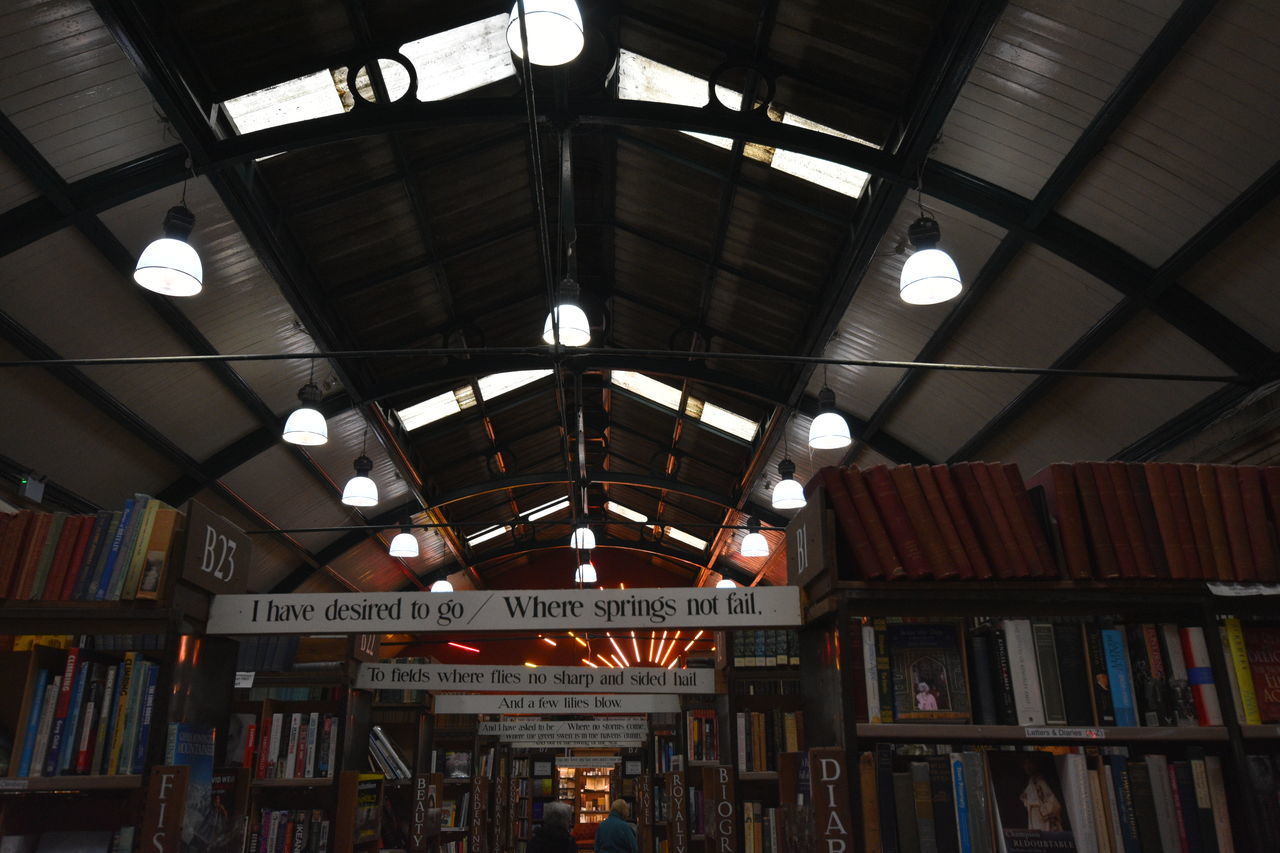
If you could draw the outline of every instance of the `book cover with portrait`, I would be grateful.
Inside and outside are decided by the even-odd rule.
[[[1054,754],[1040,750],[1020,751],[1005,751],[993,750],[985,753],[1003,851],[1007,853],[1074,853],[1077,849],[1068,815],[1065,797]]]
[[[894,696],[893,722],[918,721],[968,723],[971,717],[961,624],[953,621],[890,623],[886,627]]]

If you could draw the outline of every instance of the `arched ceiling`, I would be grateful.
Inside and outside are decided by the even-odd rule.
[[[0,15],[0,345],[6,362],[133,356],[208,356],[166,363],[3,368],[0,475],[47,474],[51,498],[72,509],[117,505],[134,492],[203,501],[255,533],[254,590],[393,589],[448,576],[465,585],[568,584],[575,558],[565,547],[572,510],[597,524],[602,563],[655,584],[782,581],[782,514],[769,508],[768,488],[787,447],[803,480],[823,464],[929,463],[974,458],[1015,460],[1029,473],[1058,458],[1151,458],[1191,436],[1275,377],[1280,330],[1273,286],[1280,130],[1266,121],[1280,98],[1277,12],[1264,2],[1006,2],[763,0],[759,4],[583,1],[589,49],[569,70],[535,73],[530,90],[497,41],[507,4],[325,0],[283,5],[236,0],[32,0]],[[182,194],[198,219],[192,240],[205,264],[206,291],[190,301],[149,295],[128,281],[136,257]],[[895,294],[905,229],[924,206],[936,219],[966,283],[960,299],[940,307],[905,306]],[[593,349],[577,356],[537,348],[551,280],[560,278],[570,225]],[[874,361],[942,362],[1236,377],[1218,384],[877,367]],[[277,437],[315,355],[331,437],[324,447],[298,449]],[[858,440],[848,452],[808,452],[803,441],[824,381],[834,389]],[[769,112],[731,110],[696,94],[719,69],[732,89],[746,67],[773,85]],[[337,500],[362,447],[373,459],[381,504],[361,514]],[[346,92],[346,70],[402,52],[416,72],[420,95],[389,104],[397,70],[383,66]],[[735,541],[751,516],[770,530],[773,558],[740,558]],[[392,560],[384,544],[403,522],[419,523],[420,558]],[[437,419],[414,429],[405,410],[435,397]],[[644,75],[671,82],[666,96],[640,91]],[[574,504],[538,520],[529,513],[566,498]],[[295,355],[285,360],[220,358],[265,352]],[[562,181],[566,146],[574,180]]]

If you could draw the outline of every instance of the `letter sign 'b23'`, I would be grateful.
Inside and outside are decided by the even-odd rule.
[[[247,569],[250,564],[251,544],[247,536],[234,525],[196,501],[188,503],[185,548],[181,559],[182,577],[189,582],[209,591],[221,594],[243,593],[247,587]]]

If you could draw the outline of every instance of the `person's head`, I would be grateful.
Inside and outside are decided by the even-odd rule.
[[[568,803],[557,801],[546,804],[543,811],[543,823],[550,828],[559,827],[567,830],[571,828],[573,821],[573,809]]]
[[[918,692],[929,692],[930,688],[927,682],[922,681],[918,683]]]
[[[623,799],[615,799],[611,805],[611,812],[616,814],[624,820],[629,819],[630,813],[630,805]]]

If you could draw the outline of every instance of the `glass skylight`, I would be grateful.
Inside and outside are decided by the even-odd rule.
[[[402,45],[400,50],[413,64],[417,74],[419,99],[423,101],[440,100],[480,88],[513,75],[514,71],[505,37],[508,16],[506,12]]]
[[[551,375],[553,371],[548,368],[538,370],[514,371],[488,375],[480,378],[477,383],[482,400],[488,401],[508,392],[520,388],[537,380]]]
[[[321,71],[231,99],[223,104],[238,133],[245,134],[267,128],[345,112],[332,74],[328,71]]]
[[[559,498],[537,506],[520,514],[530,521],[535,521],[566,509],[570,506],[570,502],[568,498]]]
[[[632,521],[643,523],[647,521],[647,516],[616,502],[608,501],[604,503],[604,508],[609,512]]]
[[[686,400],[685,414],[720,430],[748,441],[754,440],[759,428],[758,423],[714,404],[691,396]],[[639,373],[629,371],[613,370],[611,374],[611,382],[618,386],[674,411],[678,411],[681,394],[679,389]]]
[[[484,529],[466,538],[468,545],[474,546],[498,537],[507,532],[509,528],[503,525],[494,525],[496,526]]]
[[[475,405],[476,402],[469,386],[465,386],[435,396],[405,409],[397,410],[397,415],[404,429],[408,431],[421,427],[449,416]]]
[[[856,198],[860,196],[869,178],[868,174],[859,170],[818,158],[777,148],[772,158],[771,165],[781,171]],[[783,123],[866,144],[871,144],[857,138],[787,112],[782,119]]]
[[[702,422],[741,438],[746,441],[753,441],[759,428],[756,422],[709,402],[703,401],[699,418]]]
[[[665,528],[665,534],[671,538],[677,541],[690,546],[698,550],[705,550],[708,544],[706,540],[696,537],[677,528],[669,526]]]
[[[661,382],[642,374],[630,371],[615,370],[610,373],[612,383],[654,402],[678,412],[681,398],[681,390]]]

